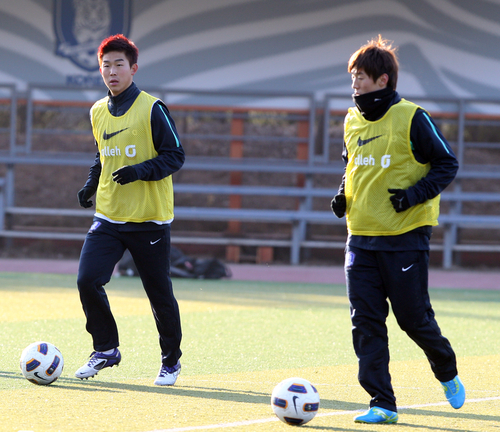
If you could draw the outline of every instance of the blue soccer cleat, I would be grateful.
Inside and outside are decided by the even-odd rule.
[[[398,413],[383,408],[377,407],[373,407],[364,413],[354,418],[355,423],[371,423],[369,424],[378,423],[384,423],[389,424],[398,422]]]
[[[87,379],[94,376],[102,369],[107,367],[111,367],[119,364],[121,360],[121,355],[118,349],[115,348],[111,354],[106,354],[102,352],[92,352],[88,362],[76,371],[75,376],[81,379]]]
[[[445,392],[445,395],[450,404],[453,408],[458,409],[462,407],[465,401],[466,394],[465,393],[465,389],[460,379],[457,375],[454,379],[446,382],[440,382]]]
[[[177,378],[181,371],[181,365],[179,360],[176,365],[171,367],[166,366],[162,364],[159,371],[158,375],[154,383],[155,385],[164,386],[171,386],[175,384]]]

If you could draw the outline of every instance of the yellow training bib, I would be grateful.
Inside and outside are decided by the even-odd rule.
[[[350,108],[344,123],[344,136],[349,158],[346,168],[345,189],[347,203],[346,216],[348,232],[354,235],[379,236],[399,235],[421,226],[438,224],[437,220],[439,213],[439,195],[435,198],[414,206],[400,213],[396,213],[391,203],[389,189],[406,189],[412,186],[427,174],[431,164],[421,164],[415,158],[411,149],[410,134],[411,122],[418,106],[403,99],[398,103],[393,105],[381,119],[373,122],[366,121],[357,108]]]
[[[141,92],[131,107],[123,116],[115,117],[110,114],[107,107],[108,97],[103,98],[95,103],[91,110],[91,116],[93,133],[99,149],[102,168],[96,198],[96,212],[114,221],[123,222],[143,222],[150,221],[165,222],[173,219],[173,191],[171,175],[159,181],[143,181],[139,180],[125,185],[119,185],[112,180],[112,173],[123,166],[138,164],[158,156],[153,143],[151,125],[151,109],[157,99],[145,92]]]

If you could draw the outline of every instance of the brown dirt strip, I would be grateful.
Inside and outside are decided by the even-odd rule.
[[[323,283],[341,284],[345,283],[343,268],[338,266],[333,267],[321,266],[307,266],[236,264],[229,264],[233,280],[271,281],[282,282]],[[500,289],[500,270],[473,270],[455,269],[451,270],[431,269],[429,275],[429,286],[433,288],[451,288],[496,290]],[[59,274],[77,274],[78,268],[78,260],[14,259],[0,259],[0,272],[52,273]]]

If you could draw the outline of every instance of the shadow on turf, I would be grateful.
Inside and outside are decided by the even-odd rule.
[[[270,404],[270,394],[261,392],[235,390],[224,388],[203,387],[178,385],[174,386],[164,386],[129,384],[118,382],[98,381],[93,379],[83,380],[76,378],[60,377],[57,381],[50,385],[50,387],[61,387],[67,390],[84,391],[92,392],[96,391],[119,392],[127,391],[173,395],[175,396],[194,397],[202,399],[210,399],[243,403],[266,404]],[[359,410],[365,408],[367,404],[361,404],[335,400],[321,399],[321,406],[323,409],[350,410]],[[11,373],[4,373],[0,372],[0,378],[20,379],[24,379],[23,375]]]
[[[22,372],[17,373],[13,372],[0,371],[0,378],[5,378],[14,379],[25,380],[24,376],[20,373]]]
[[[344,427],[338,428],[339,427],[321,426],[316,426],[309,424],[305,424],[307,425],[301,425],[300,427],[301,431],[303,429],[317,429],[323,431],[331,431],[352,432],[359,432],[360,428],[352,429],[348,429]],[[364,428],[365,432],[371,432],[370,430],[365,429]]]
[[[194,397],[205,399],[211,399],[244,403],[253,403],[270,404],[270,395],[266,393],[249,391],[243,391],[221,388],[186,386],[181,385],[164,387],[132,384],[126,384],[119,382],[106,382],[94,380],[82,380],[75,378],[68,378],[62,377],[49,386],[54,388],[61,387],[69,390],[86,391],[104,391],[113,392],[130,391],[173,395],[177,396]],[[443,427],[423,425],[415,425],[404,422],[404,414],[416,415],[435,418],[440,417],[492,422],[500,424],[500,416],[484,415],[477,415],[453,410],[449,412],[415,409],[405,409],[400,412],[401,416],[397,425],[420,429],[449,432],[462,432],[464,429],[455,429]],[[326,399],[321,399],[321,408],[350,411],[363,410],[367,404],[356,403]],[[350,429],[309,425],[305,425],[301,428],[351,432],[360,429]],[[0,378],[4,378],[20,380],[26,379],[19,373],[0,371]]]
[[[464,429],[458,429],[435,427],[423,425],[415,425],[402,422],[398,420],[398,423],[386,425],[387,424],[377,425],[371,426],[377,429],[365,429],[371,425],[366,424],[360,424],[357,428],[353,429],[347,429],[344,427],[341,428],[325,426],[316,426],[307,424],[299,427],[302,429],[308,428],[311,429],[317,429],[323,431],[331,431],[354,432],[359,432],[361,429],[365,432],[380,432],[380,427],[385,428],[386,426],[390,432],[399,426],[403,426],[409,428],[422,429],[425,431],[431,431],[454,432],[464,432]]]
[[[407,414],[425,416],[434,418],[441,417],[453,418],[458,419],[482,421],[490,421],[495,423],[495,425],[500,424],[500,416],[484,415],[479,415],[468,413],[462,412],[458,410],[449,411],[449,412],[427,410],[415,409],[405,409],[400,412],[401,415]],[[455,429],[432,427],[426,427],[432,429],[450,431],[455,431]],[[412,426],[417,428],[418,426]],[[460,429],[461,432],[464,429]],[[406,425],[409,426],[413,425]]]
[[[393,425],[370,425],[366,424],[361,426],[365,432],[379,432],[379,426],[387,426],[391,429],[396,426],[402,426],[415,429],[416,431],[421,430],[430,431],[453,432],[464,432],[463,428],[458,429],[454,428],[424,425],[417,425],[404,422],[404,415],[407,414],[424,416],[430,418],[444,417],[449,418],[461,419],[469,421],[491,421],[494,425],[498,425],[500,422],[500,416],[482,415],[477,415],[469,413],[463,413],[454,410],[449,412],[434,411],[430,410],[410,409],[404,409],[399,412],[400,416],[398,423]],[[301,429],[317,429],[323,431],[337,431],[350,432],[359,431],[360,427],[353,429],[340,428],[328,426],[318,426],[311,424],[301,425]],[[370,426],[378,428],[376,429],[365,429],[365,427],[370,427]],[[323,408],[323,399],[321,405]]]

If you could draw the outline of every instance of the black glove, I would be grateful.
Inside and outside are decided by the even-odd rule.
[[[331,208],[333,212],[338,218],[342,218],[345,214],[346,210],[346,198],[344,194],[338,194],[332,199],[331,204]]]
[[[390,199],[394,208],[397,213],[402,212],[410,208],[410,204],[408,198],[406,190],[400,189],[388,189],[388,192],[391,193]]]
[[[113,177],[113,180],[121,185],[124,185],[138,180],[138,175],[135,168],[132,166],[124,166],[112,173]]]
[[[95,193],[96,192],[94,188],[90,187],[83,187],[77,194],[78,200],[81,207],[86,208],[92,207],[93,203],[90,199]]]

